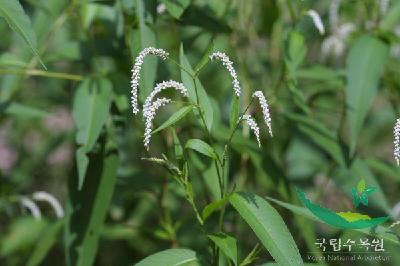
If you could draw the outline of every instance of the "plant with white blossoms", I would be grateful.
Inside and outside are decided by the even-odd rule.
[[[394,140],[393,138],[394,152],[393,150],[395,160],[396,160],[397,165],[400,165],[400,118],[398,119],[397,119],[393,130]]]
[[[154,133],[175,125],[185,116],[192,112],[195,119],[189,121],[193,123],[198,122],[189,132],[180,132],[179,136],[173,128],[175,160],[179,162],[178,167],[163,153],[161,158],[153,157],[143,159],[147,161],[161,165],[166,168],[182,188],[185,193],[185,197],[191,206],[200,225],[203,226],[207,216],[199,212],[194,198],[192,185],[189,175],[189,167],[188,150],[196,151],[212,159],[215,166],[216,175],[218,182],[219,195],[222,200],[230,193],[224,177],[228,172],[227,160],[229,159],[228,153],[234,137],[242,121],[246,122],[254,134],[259,147],[261,147],[260,128],[254,117],[246,113],[254,101],[258,101],[262,111],[260,112],[271,136],[272,132],[271,117],[268,103],[262,91],[253,92],[250,103],[241,111],[240,101],[241,89],[237,73],[230,58],[223,52],[214,52],[202,58],[220,61],[228,71],[232,81],[232,105],[229,134],[225,134],[224,150],[219,153],[214,145],[216,141],[220,141],[211,130],[206,120],[206,109],[205,98],[208,97],[206,91],[200,91],[200,83],[198,75],[202,67],[192,71],[187,64],[180,64],[168,58],[181,68],[183,83],[172,80],[158,82],[144,101],[142,108],[145,125],[143,142],[145,149],[149,151],[151,139]],[[153,131],[154,120],[161,107],[174,102],[169,98],[158,96],[167,89],[171,89],[181,96],[182,101],[173,103],[184,105],[157,129]],[[144,56],[148,54],[155,54],[165,58],[168,53],[161,49],[145,48],[135,61],[132,78],[132,109],[135,114],[139,111],[137,99],[137,88],[140,77],[140,69]],[[204,139],[188,139],[185,145],[181,145],[182,135],[186,133],[191,137],[193,132],[194,137],[200,136],[204,132]],[[222,205],[220,213],[221,226],[219,230],[223,231],[222,223],[225,207]]]
[[[132,111],[135,115],[139,112],[138,105],[138,89],[140,77],[140,73],[144,60],[147,55],[155,55],[163,59],[164,61],[168,56],[170,54],[161,49],[157,49],[153,47],[148,47],[141,51],[137,58],[136,57],[134,65],[131,71],[132,72],[131,79],[131,99]]]
[[[18,199],[22,207],[28,209],[31,214],[36,220],[40,220],[42,215],[41,214],[40,208],[38,206],[35,202],[36,201],[40,201],[48,203],[52,208],[57,218],[63,218],[64,216],[64,211],[61,205],[57,199],[51,194],[47,192],[43,191],[37,191],[32,194],[31,198],[27,196],[22,196]]]
[[[311,9],[312,10],[308,10],[306,14],[311,18],[314,25],[322,36],[323,35],[325,34],[325,29],[324,25],[320,16],[316,11]]]

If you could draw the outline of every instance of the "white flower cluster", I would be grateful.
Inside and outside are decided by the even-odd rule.
[[[259,127],[254,118],[250,115],[244,115],[239,119],[246,121],[250,128],[253,132],[256,137],[258,144],[259,147],[261,147],[259,131]]]
[[[270,136],[272,137],[273,136],[271,123],[271,119],[269,110],[269,106],[263,93],[261,92],[263,91],[257,91],[253,93],[252,97],[254,97],[258,98],[260,105],[261,106],[264,120],[268,128]]]
[[[46,202],[51,205],[51,206],[54,211],[57,218],[61,218],[64,217],[64,211],[59,202],[54,196],[47,192],[41,191],[40,191],[33,193],[32,198],[33,199],[27,198],[29,197],[24,196],[20,198],[20,203],[22,207],[28,209],[31,214],[36,220],[40,220],[41,218],[41,212],[39,208],[35,202],[32,200],[38,201],[42,201]]]
[[[150,142],[152,129],[152,123],[158,109],[163,106],[164,106],[172,101],[171,100],[166,98],[157,98],[146,111],[145,117],[146,121],[145,124],[144,143],[145,147],[148,151]]]
[[[168,53],[162,49],[157,49],[153,47],[149,47],[144,49],[143,49],[135,60],[135,63],[131,71],[132,72],[131,81],[131,100],[132,110],[134,114],[137,114],[139,110],[138,107],[138,89],[140,77],[140,72],[144,59],[147,55],[155,55],[160,57],[164,60],[168,57],[169,53]]]
[[[179,92],[185,97],[187,97],[188,93],[186,88],[185,88],[183,84],[173,80],[168,80],[170,81],[164,81],[160,83],[156,84],[156,85],[150,95],[147,97],[143,106],[143,114],[144,118],[146,118],[148,114],[147,115],[148,110],[150,107],[155,96],[160,92],[168,88],[173,88],[175,89]]]
[[[397,120],[393,130],[394,138],[393,143],[394,141],[394,157],[398,166],[400,163],[400,118],[398,119]]]
[[[322,21],[320,16],[316,11],[311,9],[307,11],[307,15],[310,16],[312,20],[314,25],[318,30],[321,35],[323,35],[325,32],[325,28]]]
[[[215,52],[210,55],[210,59],[212,60],[216,59],[222,62],[223,66],[225,66],[229,72],[232,78],[232,82],[234,91],[237,97],[240,97],[241,91],[240,85],[238,79],[236,72],[233,66],[233,63],[225,53],[219,52]]]

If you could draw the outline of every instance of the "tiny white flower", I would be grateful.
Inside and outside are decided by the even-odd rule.
[[[152,102],[155,96],[162,91],[168,88],[172,88],[176,90],[181,93],[184,97],[185,97],[189,96],[187,90],[183,84],[173,80],[168,80],[170,81],[164,81],[160,83],[156,84],[156,85],[150,95],[147,97],[143,106],[143,116],[144,118],[148,116],[147,112],[148,112],[152,104]]]
[[[58,200],[52,195],[50,193],[43,191],[38,191],[33,193],[32,198],[36,201],[43,201],[49,203],[53,209],[57,218],[62,218],[64,215],[64,211]]]
[[[394,140],[393,139],[394,149],[394,157],[398,166],[400,163],[400,118],[396,120],[396,123],[393,130]]]
[[[20,201],[21,206],[29,210],[29,211],[34,218],[34,219],[39,220],[41,219],[41,212],[39,208],[36,204],[36,203],[32,201],[32,200],[27,197],[22,197],[21,196]]]
[[[271,137],[273,136],[271,123],[271,119],[270,115],[269,106],[263,93],[261,92],[263,91],[257,91],[253,93],[252,97],[258,98],[260,106],[261,106],[264,120],[266,125],[268,126],[269,133]]]
[[[241,91],[240,85],[238,79],[237,74],[233,66],[233,63],[225,53],[219,52],[215,52],[210,55],[210,59],[212,60],[216,59],[222,62],[223,66],[225,66],[229,72],[232,79],[233,88],[235,93],[237,97],[240,97]]]
[[[346,46],[345,42],[349,35],[356,29],[354,24],[350,23],[345,23],[334,29],[333,30],[333,34],[323,40],[325,41],[322,42],[321,49],[322,57],[325,58],[330,54],[332,54],[337,57],[343,55],[345,50]]]
[[[261,147],[259,131],[259,127],[254,118],[250,115],[243,115],[240,119],[240,120],[244,120],[248,124],[250,128],[253,132],[256,137],[257,141],[259,147]]]
[[[165,13],[166,9],[166,5],[163,3],[159,4],[158,3],[156,10],[157,8],[157,13],[161,15],[161,14]]]
[[[323,35],[325,33],[325,29],[322,21],[320,16],[316,11],[311,9],[312,10],[307,11],[307,15],[311,17],[312,20],[314,25],[318,30],[321,35]]]
[[[132,72],[131,81],[131,100],[132,110],[134,114],[137,114],[139,110],[138,107],[138,99],[137,101],[138,95],[138,89],[140,77],[140,72],[144,59],[147,55],[154,55],[158,56],[164,60],[168,57],[169,53],[168,53],[162,49],[157,49],[153,47],[148,47],[144,49],[143,49],[136,58],[135,63],[131,71]]]
[[[144,146],[148,151],[149,147],[151,136],[153,123],[152,123],[158,109],[163,106],[164,106],[172,101],[171,100],[166,98],[157,98],[152,104],[146,111],[145,116],[146,121],[145,122],[144,142]]]

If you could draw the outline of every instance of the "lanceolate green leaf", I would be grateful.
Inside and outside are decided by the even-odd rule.
[[[175,124],[181,120],[183,118],[191,111],[193,107],[191,106],[187,106],[183,107],[176,112],[166,121],[160,126],[152,132],[152,134],[156,133]]]
[[[154,266],[158,265],[169,266],[195,266],[200,265],[197,257],[195,252],[191,250],[187,249],[169,249],[154,254],[147,257],[134,265],[137,266]]]
[[[185,147],[187,149],[191,149],[196,151],[200,153],[213,159],[217,160],[217,156],[211,146],[205,142],[199,139],[191,139],[186,142]]]
[[[353,155],[355,151],[358,138],[361,131],[366,116],[376,95],[379,80],[384,70],[385,64],[388,58],[389,47],[380,40],[370,36],[360,36],[354,43],[351,48],[347,61],[347,67],[346,71],[347,77],[346,95],[348,123],[350,132],[350,154]]]
[[[237,265],[237,241],[235,238],[224,233],[217,233],[219,234],[208,235],[208,236],[220,249],[225,255],[228,258],[235,264],[233,265]]]
[[[104,78],[98,79],[86,79],[81,83],[76,92],[73,107],[73,117],[77,128],[76,143],[82,146],[78,151],[77,156],[77,161],[79,173],[79,189],[82,186],[84,179],[86,168],[81,159],[85,157],[85,153],[89,152],[93,147],[99,136],[102,128],[108,116],[112,98],[112,85],[110,81]]]
[[[188,74],[185,70],[189,72],[194,76],[193,70],[189,62],[184,53],[183,46],[181,44],[180,51],[180,64],[186,69],[181,71],[181,78],[184,85],[188,91],[189,100],[195,104],[199,104],[202,110],[206,125],[210,131],[213,123],[213,109],[209,98],[199,79],[197,77],[194,82],[192,76]],[[203,122],[199,117],[201,123]],[[195,92],[197,88],[197,93]]]
[[[40,265],[52,247],[57,241],[62,229],[65,224],[65,219],[62,219],[46,227],[43,231],[44,231],[39,240],[36,244],[34,249],[27,263],[27,266],[33,266]]]
[[[287,227],[278,212],[265,200],[255,194],[247,193],[235,193],[230,198],[230,202],[255,233],[261,242],[278,264],[283,265],[303,265],[302,259],[296,244]]]
[[[119,161],[117,152],[111,140],[107,140],[108,136],[99,139],[99,151],[89,154],[89,163],[83,186],[81,190],[77,190],[77,181],[76,177],[70,178],[69,189],[69,196],[67,208],[67,223],[65,234],[67,261],[69,266],[88,266],[93,265],[97,251],[99,239],[103,228],[106,215],[111,198],[113,194],[117,176],[117,170]]]
[[[0,0],[0,16],[4,17],[7,22],[12,29],[19,34],[28,45],[32,51],[34,55],[38,58],[43,67],[46,69],[45,65],[40,58],[37,49],[37,42],[35,33],[32,26],[29,17],[25,13],[23,9],[18,0],[12,0],[14,1],[6,0]]]

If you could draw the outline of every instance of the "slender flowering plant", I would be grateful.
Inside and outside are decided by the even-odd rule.
[[[397,165],[400,165],[400,117],[398,120],[397,118],[393,131],[394,140],[393,138],[394,152],[393,150],[394,157],[396,161]]]
[[[324,25],[320,16],[316,11],[311,9],[307,11],[307,15],[311,18],[314,25],[322,36],[323,35],[325,34],[325,29]]]
[[[38,192],[34,192],[31,196],[23,196],[19,197],[19,201],[22,208],[27,209],[34,219],[39,220],[41,219],[42,215],[41,211],[39,207],[36,202],[45,202],[49,204],[53,210],[57,218],[63,218],[64,216],[64,210],[59,201],[51,194],[47,192],[43,191],[36,191]]]
[[[272,137],[272,123],[269,105],[263,92],[259,90],[253,93],[250,102],[245,108],[241,108],[241,102],[240,97],[242,92],[237,73],[230,58],[224,52],[215,51],[204,57],[207,61],[193,71],[185,58],[179,63],[168,57],[168,53],[161,49],[151,48],[145,48],[136,58],[132,72],[132,110],[136,115],[139,111],[139,106],[137,98],[137,90],[140,78],[140,68],[146,55],[152,54],[171,61],[181,69],[183,82],[172,80],[164,81],[157,83],[145,100],[142,107],[143,117],[145,123],[143,144],[146,150],[150,153],[151,141],[154,134],[162,130],[172,128],[174,142],[175,160],[178,164],[174,163],[172,159],[163,154],[159,157],[142,158],[147,161],[161,165],[167,169],[170,174],[181,186],[185,192],[185,197],[192,208],[199,224],[203,227],[212,212],[217,212],[217,208],[200,214],[198,204],[195,200],[192,184],[189,150],[195,151],[210,158],[215,166],[219,198],[225,202],[234,192],[234,181],[223,177],[229,175],[228,161],[229,162],[230,147],[240,126],[244,122],[254,134],[257,145],[261,148],[261,129],[255,118],[259,116],[266,125],[268,133]],[[198,76],[201,69],[211,60],[220,62],[227,69],[232,81],[232,104],[229,131],[223,139],[218,138],[210,128],[210,107],[206,89],[202,88]],[[156,129],[154,129],[156,115],[160,113],[160,109],[167,104],[181,105],[179,109]],[[201,130],[192,135],[190,131],[179,130],[179,136],[175,129],[184,117],[192,114],[194,119],[188,120],[194,124],[192,128]],[[223,220],[225,209],[225,204],[222,204],[219,208],[219,231],[224,231]],[[160,96],[167,90],[180,97],[180,101],[174,101],[170,98]],[[218,260],[218,245],[215,245],[214,262]],[[254,110],[261,110],[259,115],[254,111],[252,116],[248,112],[252,106]],[[185,145],[181,145],[184,135],[189,137]],[[225,148],[218,151],[217,146]]]

